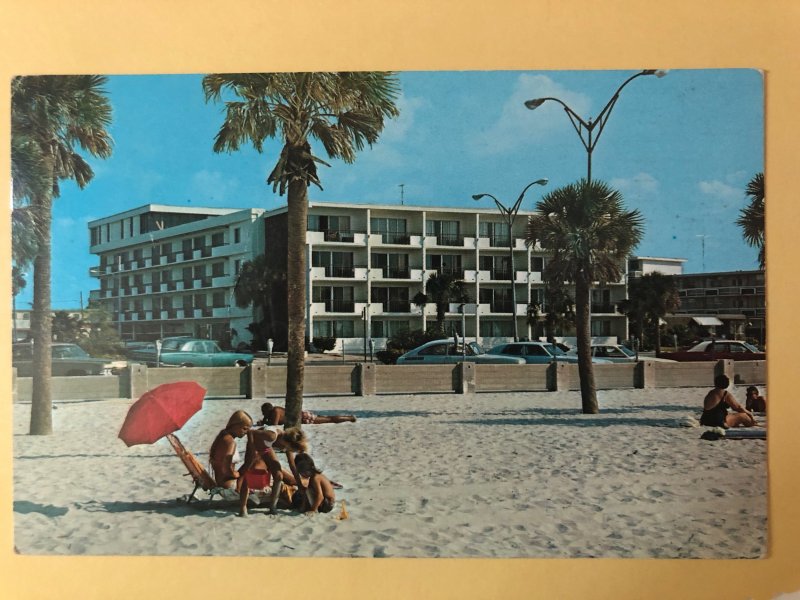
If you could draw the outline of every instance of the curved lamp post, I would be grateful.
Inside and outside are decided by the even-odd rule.
[[[634,79],[643,76],[654,75],[659,78],[664,76],[667,72],[663,70],[646,69],[635,74],[622,83],[608,102],[593,121],[591,118],[585,120],[560,99],[553,97],[546,97],[528,100],[524,104],[528,109],[533,110],[537,108],[547,101],[554,101],[562,105],[573,126],[578,134],[587,152],[587,182],[591,182],[591,167],[592,153],[598,141],[623,88]],[[594,128],[598,128],[597,134],[593,136]]]
[[[509,229],[509,243],[510,275],[512,298],[512,307],[511,309],[512,317],[514,342],[519,341],[516,313],[516,302],[515,275],[513,251],[514,247],[513,228],[513,224],[520,208],[524,195],[529,188],[534,185],[547,185],[548,179],[544,178],[535,181],[529,184],[523,189],[514,205],[510,209],[505,206],[494,196],[488,193],[476,194],[471,197],[475,200],[478,201],[485,197],[491,198],[497,206],[503,218]]]

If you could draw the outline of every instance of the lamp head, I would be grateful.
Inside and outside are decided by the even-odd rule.
[[[667,74],[668,70],[647,69],[643,70],[641,74],[646,75],[654,75],[659,78],[663,77]]]
[[[538,99],[533,99],[525,101],[524,104],[528,109],[533,110],[539,107],[545,102],[546,98],[536,98]]]
[[[476,194],[472,195],[472,197],[473,200],[478,201],[485,197],[487,195],[485,194]]]

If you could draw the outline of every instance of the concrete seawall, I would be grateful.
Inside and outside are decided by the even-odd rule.
[[[579,386],[577,365],[564,363],[544,365],[486,365],[467,363],[444,365],[387,365],[372,363],[335,365],[305,365],[304,395],[326,395],[339,394],[359,396],[396,393],[453,393],[578,390]],[[138,364],[132,365],[116,376],[54,377],[52,388],[54,401],[64,400],[117,398],[137,398],[147,390],[164,383],[189,380],[195,381],[207,389],[208,396],[258,398],[286,395],[286,365],[270,366],[258,360],[248,367],[190,368],[149,368]],[[717,361],[674,363],[649,361],[645,359],[636,363],[594,365],[596,389],[687,387],[712,387],[715,375],[725,373],[738,385],[764,385],[768,379],[766,361]],[[31,400],[31,378],[18,378],[13,370],[13,400],[26,402]]]

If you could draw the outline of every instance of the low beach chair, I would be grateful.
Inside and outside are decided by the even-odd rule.
[[[200,488],[209,494],[208,500],[213,500],[214,496],[219,495],[222,499],[229,500],[238,500],[238,495],[235,491],[217,485],[215,481],[194,455],[186,449],[180,440],[173,433],[166,436],[178,456],[181,460],[188,471],[187,475],[191,476],[195,485],[193,491],[182,500],[189,504],[200,500],[195,495]]]

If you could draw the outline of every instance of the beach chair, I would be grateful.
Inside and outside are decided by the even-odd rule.
[[[190,475],[195,485],[193,491],[187,496],[181,499],[188,504],[200,501],[195,495],[200,488],[209,494],[208,500],[212,500],[217,495],[226,500],[238,500],[238,494],[233,490],[218,486],[212,477],[193,454],[187,450],[179,439],[173,434],[167,434],[167,438],[178,456],[181,460],[188,471],[186,475]]]

